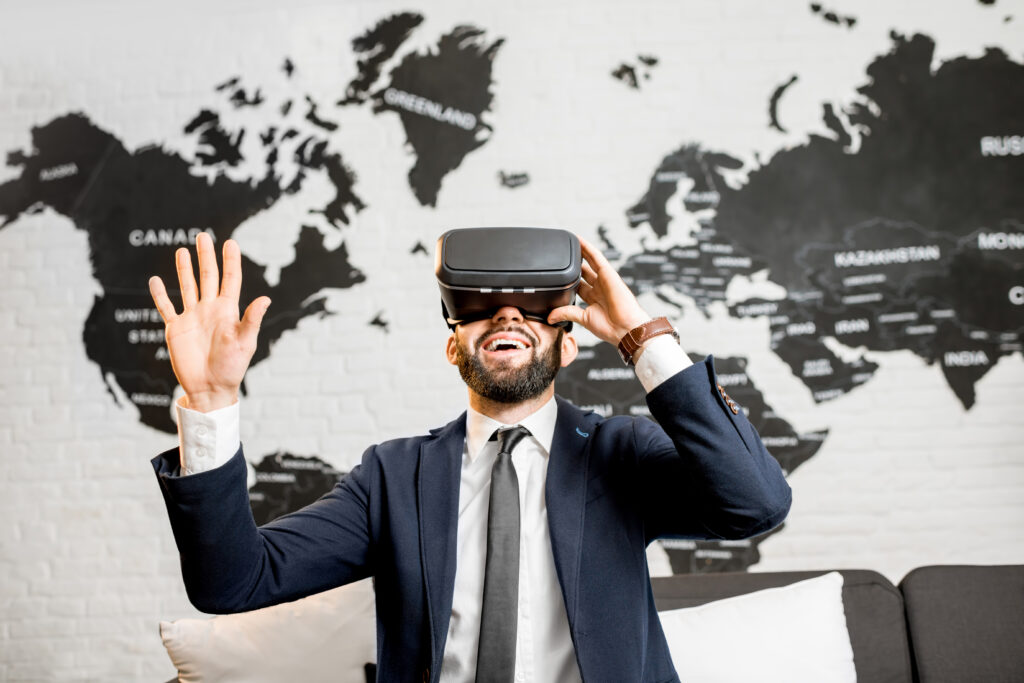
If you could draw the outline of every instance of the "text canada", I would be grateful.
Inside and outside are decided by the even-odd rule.
[[[212,229],[189,228],[191,229],[179,228],[175,229],[138,229],[130,231],[128,235],[129,242],[133,247],[154,246],[185,246],[194,245],[198,234],[205,232],[216,242],[216,236]]]

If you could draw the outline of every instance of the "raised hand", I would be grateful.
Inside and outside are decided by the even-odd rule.
[[[568,320],[579,324],[604,341],[617,345],[623,336],[634,328],[650,320],[650,316],[641,308],[636,298],[604,256],[597,248],[580,238],[583,261],[582,266],[582,279],[578,291],[580,298],[589,305],[585,308],[573,305],[556,308],[547,316],[550,324]]]
[[[203,413],[233,404],[237,399],[240,385],[256,348],[259,327],[271,300],[264,295],[249,304],[241,320],[238,316],[241,281],[241,260],[240,249],[235,241],[227,240],[223,246],[224,275],[220,281],[212,238],[207,233],[200,233],[196,241],[200,279],[198,293],[189,250],[185,248],[178,249],[175,255],[177,271],[184,309],[179,315],[170,300],[160,277],[154,276],[149,281],[150,291],[157,309],[165,323],[166,342],[174,372],[186,395],[187,407]]]

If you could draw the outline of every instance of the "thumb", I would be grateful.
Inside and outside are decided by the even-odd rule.
[[[255,345],[256,338],[263,318],[271,302],[270,298],[266,296],[261,296],[249,304],[243,316],[241,323],[241,339],[243,343]]]
[[[585,317],[585,312],[583,308],[575,305],[568,305],[553,309],[549,314],[547,320],[549,324],[554,324],[559,322],[568,321],[583,325]]]

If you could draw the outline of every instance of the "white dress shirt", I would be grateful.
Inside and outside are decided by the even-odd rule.
[[[518,482],[520,505],[520,557],[515,680],[521,682],[544,681],[580,681],[562,594],[558,583],[550,541],[544,492],[549,454],[557,416],[557,404],[552,398],[535,412],[518,423],[530,430],[531,436],[522,440],[511,453]],[[497,442],[488,440],[497,428],[506,426],[470,408],[467,412],[467,431],[461,471],[457,539],[457,560],[453,604],[440,678],[441,683],[464,683],[475,679],[486,560],[485,556],[492,468],[497,458]]]
[[[581,681],[551,547],[544,490],[557,411],[556,401],[551,400],[519,423],[531,431],[531,437],[523,439],[511,454],[519,485],[521,519],[520,530],[520,568],[515,681],[522,683],[570,682]],[[457,539],[457,561],[452,609],[440,678],[443,683],[471,683],[475,677],[484,577],[488,509],[491,471],[497,455],[497,444],[489,438],[502,424],[470,408],[467,412],[467,430],[461,469]],[[239,448],[239,403],[207,414],[186,409],[179,402],[177,406],[182,470],[186,476],[224,465]],[[637,375],[647,392],[692,363],[673,338],[663,335],[646,342],[635,367]]]

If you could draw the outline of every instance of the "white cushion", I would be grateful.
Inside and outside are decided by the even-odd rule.
[[[660,616],[676,670],[681,680],[705,683],[856,683],[856,674],[842,600],[843,576],[836,571],[779,588],[767,589],[694,607],[661,612]]]
[[[188,683],[224,681],[258,683],[302,682],[365,683],[364,665],[375,661],[376,633],[373,588],[369,579],[292,602],[244,613],[201,619],[184,619],[160,622],[160,632],[165,648],[179,672],[179,680]]]

